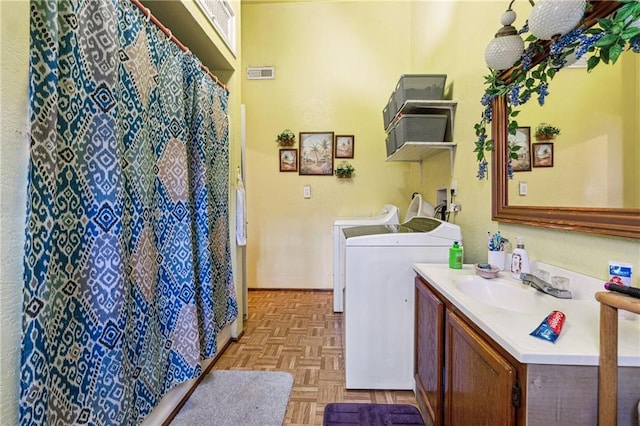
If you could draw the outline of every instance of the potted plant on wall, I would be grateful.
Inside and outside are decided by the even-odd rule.
[[[279,134],[277,136],[276,142],[281,146],[293,146],[295,142],[295,134],[289,129],[285,129]]]
[[[557,127],[547,123],[541,123],[536,127],[535,136],[537,140],[554,140],[556,136],[560,134],[560,129]]]
[[[335,175],[339,178],[351,178],[353,173],[354,173],[355,169],[351,164],[346,161],[341,161],[338,165],[334,172],[335,172]]]

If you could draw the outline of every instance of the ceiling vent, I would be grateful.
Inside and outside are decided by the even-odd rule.
[[[247,79],[250,80],[271,79],[275,79],[275,71],[274,67],[247,67]]]

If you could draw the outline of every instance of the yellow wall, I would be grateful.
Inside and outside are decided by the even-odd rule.
[[[376,212],[386,203],[393,203],[404,209],[408,206],[412,192],[419,190],[419,171],[416,164],[386,163],[385,136],[382,126],[382,110],[395,85],[400,74],[411,72],[411,37],[406,28],[411,18],[411,4],[407,2],[285,2],[254,4],[243,4],[243,44],[242,67],[275,66],[275,80],[242,80],[243,101],[247,109],[247,183],[249,210],[248,278],[250,287],[303,288],[330,288],[332,284],[331,253],[332,224],[335,218],[354,215],[358,212]],[[297,135],[302,131],[328,131],[355,135],[355,158],[351,162],[356,170],[352,180],[338,180],[335,176],[300,176],[296,173],[279,173],[279,148],[275,142],[275,136],[285,128],[292,129]],[[303,199],[303,185],[311,185],[311,199]]]
[[[629,90],[635,92],[635,103],[633,99],[626,105],[627,109],[628,125],[625,129],[626,133],[634,135],[627,140],[636,141],[636,143],[628,143],[625,147],[624,181],[635,183],[631,185],[625,185],[624,192],[624,198],[626,206],[640,206],[640,142],[640,120],[636,119],[640,116],[640,76],[640,54],[635,54],[635,62],[629,58],[625,61],[624,77],[625,81],[630,81]]]
[[[27,125],[28,121],[28,97],[29,3],[0,1],[0,28],[1,32],[0,47],[0,116],[2,120],[0,131],[0,258],[3,262],[0,271],[0,372],[0,425],[17,425],[18,413],[18,404],[19,374],[22,321],[22,276],[23,272],[22,259],[24,240],[28,147]]]
[[[509,237],[523,236],[532,259],[554,264],[597,277],[606,278],[608,259],[634,263],[636,271],[640,268],[640,242],[632,240],[493,223],[490,218],[491,182],[476,180],[477,167],[473,153],[474,123],[480,118],[484,79],[487,69],[482,58],[486,45],[499,27],[499,18],[507,6],[502,2],[476,1],[423,1],[243,2],[243,43],[242,70],[249,66],[276,66],[276,80],[242,82],[242,102],[247,105],[249,234],[248,271],[249,286],[257,288],[331,288],[331,224],[336,217],[353,215],[356,211],[374,211],[385,203],[396,203],[405,213],[411,192],[419,191],[432,203],[443,175],[448,184],[448,155],[441,155],[422,164],[386,163],[381,111],[400,75],[404,73],[447,73],[453,99],[458,101],[454,138],[458,142],[453,177],[458,183],[458,198],[463,210],[451,219],[462,226],[467,263],[486,261],[486,232],[500,230]],[[278,172],[278,151],[274,136],[284,128],[300,131],[331,131],[356,134],[355,160],[356,176],[350,183],[323,176],[304,176]],[[302,186],[311,184],[312,199],[303,199]],[[515,25],[521,26],[524,18],[520,18]]]

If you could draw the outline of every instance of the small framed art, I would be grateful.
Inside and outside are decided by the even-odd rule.
[[[299,159],[298,166],[300,175],[320,175],[333,176],[333,150],[334,132],[300,132],[299,143]]]
[[[527,171],[531,171],[531,154],[530,131],[530,127],[518,127],[515,135],[509,135],[509,145],[510,153],[513,152],[518,156],[517,159],[511,159],[513,171],[516,172]]]
[[[553,167],[554,158],[553,147],[553,143],[549,142],[545,142],[541,143],[536,143],[532,144],[533,158],[533,167]]]
[[[354,146],[355,140],[354,135],[336,135],[335,138],[334,154],[336,158],[354,158]]]
[[[279,158],[280,172],[296,172],[298,169],[298,158],[297,149],[288,148],[284,149],[279,149]]]

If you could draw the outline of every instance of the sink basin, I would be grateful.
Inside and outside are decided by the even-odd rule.
[[[522,313],[533,313],[539,311],[544,311],[548,308],[548,303],[543,294],[532,288],[521,285],[515,282],[501,279],[485,279],[475,275],[469,275],[458,278],[453,281],[453,285],[460,291],[474,300],[494,307],[510,311]]]

